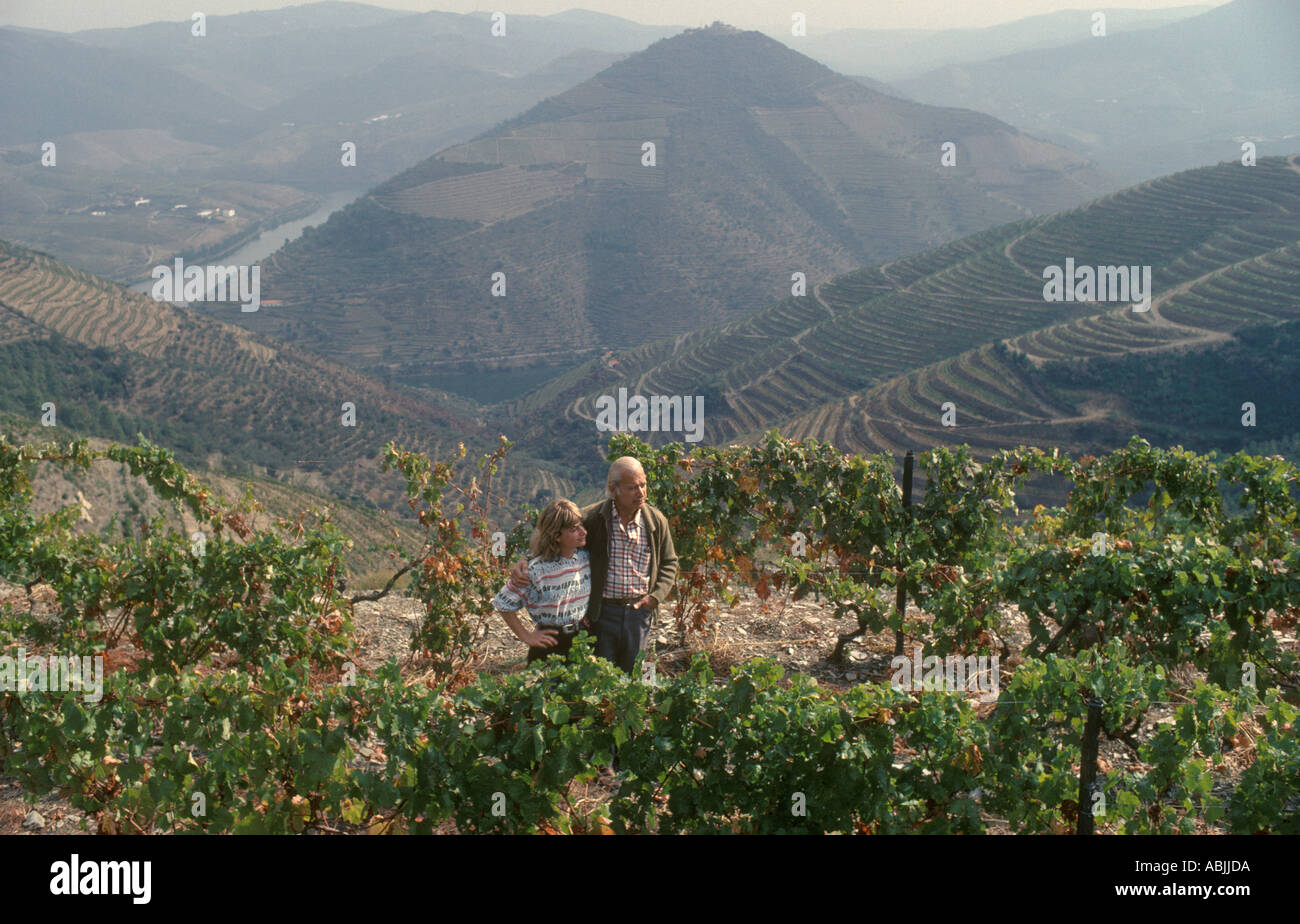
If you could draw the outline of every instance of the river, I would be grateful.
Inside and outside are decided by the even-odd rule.
[[[364,195],[364,191],[335,192],[326,195],[321,206],[305,217],[283,223],[260,233],[257,237],[216,261],[222,265],[237,266],[257,263],[301,235],[306,228],[324,223],[330,215]],[[144,294],[150,294],[155,280],[151,278],[129,286],[132,291]]]

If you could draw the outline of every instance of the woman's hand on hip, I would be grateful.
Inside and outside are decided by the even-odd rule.
[[[553,647],[558,644],[558,634],[556,630],[552,629],[541,629],[525,633],[522,639],[530,648],[548,648]]]

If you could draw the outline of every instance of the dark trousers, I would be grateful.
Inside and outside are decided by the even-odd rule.
[[[635,609],[629,604],[614,604],[604,601],[601,607],[601,614],[596,627],[596,655],[612,661],[626,673],[632,673],[637,655],[644,649],[651,627],[655,610],[651,608]]]
[[[537,660],[545,658],[551,655],[563,655],[567,662],[569,652],[576,637],[576,632],[571,634],[560,631],[556,637],[556,645],[549,647],[528,647],[527,663],[531,663]]]

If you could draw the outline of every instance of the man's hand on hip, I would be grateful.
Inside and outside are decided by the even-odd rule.
[[[649,608],[653,608],[657,604],[651,595],[647,594],[638,600],[633,606],[634,608],[639,610]]]

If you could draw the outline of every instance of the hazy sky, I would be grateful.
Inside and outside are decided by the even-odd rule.
[[[502,10],[507,13],[550,14],[577,7],[612,14],[648,24],[695,26],[721,20],[742,28],[788,31],[792,12],[801,11],[807,16],[809,33],[852,27],[899,28],[926,28],[981,27],[1063,9],[1094,10],[1108,8],[1152,9],[1191,5],[1220,5],[1228,0],[1123,0],[1117,2],[1089,4],[1081,0],[587,0],[384,0],[373,5],[415,11],[439,10],[461,12]],[[302,5],[302,0],[0,0],[0,24],[65,31],[134,25],[161,20],[188,21],[195,10],[212,16],[250,10]]]

